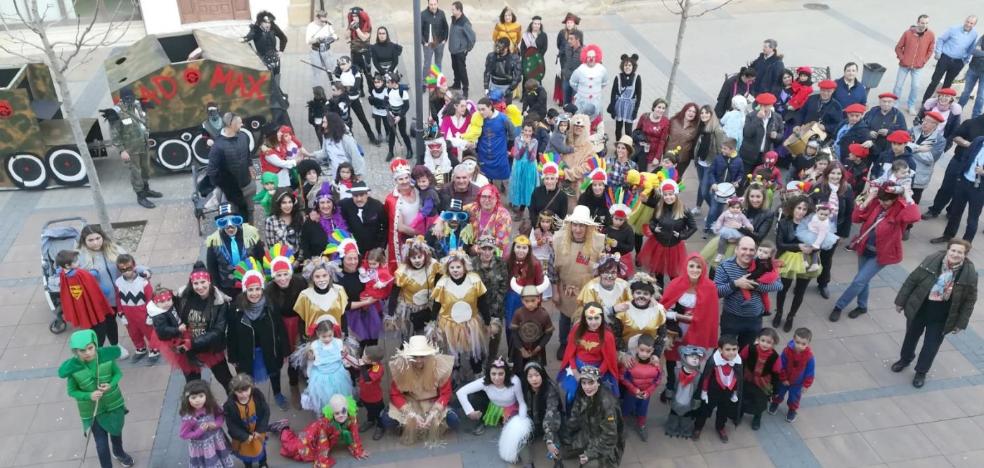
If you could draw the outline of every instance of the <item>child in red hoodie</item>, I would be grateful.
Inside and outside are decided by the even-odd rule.
[[[639,335],[634,357],[635,363],[630,367],[620,366],[621,383],[625,391],[622,396],[622,412],[624,416],[635,415],[637,420],[637,431],[642,441],[647,441],[648,434],[646,426],[649,402],[652,395],[658,388],[662,374],[659,362],[659,356],[661,350],[657,350],[656,340],[653,336],[646,334]]]
[[[748,279],[763,284],[773,283],[779,279],[779,266],[777,260],[774,259],[776,248],[775,244],[768,240],[763,240],[758,246],[756,250],[756,256],[749,268],[749,274]],[[771,302],[768,294],[761,295],[766,317],[771,314]],[[751,299],[752,291],[742,289],[741,291],[745,300]]]
[[[772,328],[762,328],[754,344],[745,346],[739,353],[746,372],[744,373],[745,383],[742,396],[743,402],[742,409],[744,413],[754,415],[750,426],[754,430],[759,430],[761,423],[761,416],[766,409],[771,397],[777,390],[780,382],[781,366],[779,355],[774,348],[779,339],[777,332]]]
[[[815,360],[809,345],[812,339],[812,332],[807,328],[797,328],[794,333],[794,337],[783,351],[781,358],[782,369],[780,375],[781,382],[777,392],[773,397],[768,409],[769,414],[775,414],[780,403],[788,396],[787,404],[788,410],[786,418],[786,422],[793,422],[796,418],[797,411],[803,392],[811,386],[814,380],[815,368]]]
[[[357,381],[360,404],[366,408],[367,416],[365,424],[361,426],[361,430],[365,431],[374,426],[376,427],[372,438],[379,441],[386,432],[380,420],[380,415],[384,409],[383,392],[381,386],[384,373],[384,369],[381,362],[384,357],[383,348],[376,345],[365,347],[362,359],[362,366]]]

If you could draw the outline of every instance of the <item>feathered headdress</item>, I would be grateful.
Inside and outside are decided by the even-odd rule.
[[[359,250],[356,242],[349,232],[339,229],[335,229],[329,236],[329,240],[324,251],[322,252],[322,256],[326,257],[333,260],[339,260],[348,253],[354,251],[358,256]]]
[[[249,287],[256,285],[263,286],[265,279],[260,264],[253,257],[248,257],[235,266],[233,276],[236,280],[235,286],[240,288],[244,291]]]
[[[589,176],[584,178],[581,184],[581,190],[584,191],[590,186],[593,181],[597,180],[601,180],[607,183],[607,164],[605,160],[597,156],[591,156],[586,162],[588,169],[586,173]]]
[[[293,274],[294,251],[288,246],[278,242],[265,252],[263,259],[263,267],[267,278],[269,279],[273,277],[276,272],[285,270]]]
[[[443,74],[440,69],[436,64],[432,64],[427,76],[425,78],[425,83],[428,89],[443,88],[447,85],[447,78]]]
[[[537,168],[541,175],[542,176],[548,174],[555,174],[560,178],[564,178],[564,162],[553,152],[545,152],[540,156]]]
[[[615,187],[609,186],[606,191],[605,196],[606,204],[609,208],[610,215],[614,217],[628,217],[632,210],[630,206],[633,197],[630,191],[621,186]]]

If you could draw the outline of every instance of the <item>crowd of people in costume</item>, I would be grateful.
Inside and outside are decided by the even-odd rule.
[[[537,15],[523,31],[512,8],[504,8],[493,31],[494,50],[485,59],[482,97],[472,102],[464,59],[476,40],[460,1],[452,5],[450,26],[436,0],[422,14],[430,115],[424,154],[414,157],[405,119],[411,96],[396,71],[402,49],[381,26],[369,46],[370,15],[357,6],[346,15],[353,55],[338,57],[330,98],[318,87],[308,109],[322,148],[308,152],[288,127],[278,128],[260,149],[261,187],[254,200],[221,204],[203,258],[178,290],[151,286],[150,273],[94,226],[83,233],[78,252],[59,253],[66,319],[78,328],[70,343],[75,353],[60,369],[102,460],[130,460],[122,448],[124,401],[117,384],[121,378],[115,309],[126,316],[135,360],[164,358],[187,382],[180,401],[181,437],[188,440],[191,467],[232,466],[233,455],[248,465],[266,466],[267,440],[279,440],[280,455],[320,467],[333,466],[332,449],[341,444],[357,459],[369,457],[359,434],[373,428],[372,440],[396,434],[404,444],[439,443],[448,428],[478,435],[501,425],[498,450],[504,461],[532,466],[540,449],[557,465],[618,466],[629,429],[646,442],[650,408],[667,414],[664,435],[699,440],[709,417],[722,443],[747,413],[754,431],[785,402],[785,420],[792,423],[816,372],[811,330],[794,325],[811,281],[816,280],[818,297],[829,300],[832,263],[856,256],[857,271],[831,307],[830,322],[869,314],[869,284],[882,268],[902,262],[910,230],[950,205],[946,230],[931,242],[945,245],[909,275],[894,302],[906,319],[906,334],[895,373],[917,360],[912,385],[922,387],[945,334],[966,329],[977,298],[977,271],[968,257],[984,197],[984,117],[962,113],[954,90],[936,76],[921,106],[900,110],[896,93],[880,93],[871,108],[855,62],[845,65],[842,78],[813,81],[817,69],[787,68],[773,38],[763,41],[761,55],[724,82],[715,103],[685,103],[673,112],[665,99],[644,97],[637,52],[606,62],[599,46],[587,42],[578,15],[567,14],[556,37],[558,68],[550,106],[543,84],[548,43],[545,22]],[[372,144],[386,140],[393,183],[380,198],[373,198],[349,109],[354,110]],[[919,71],[934,40],[922,16],[895,49],[904,68]],[[977,65],[981,40],[965,44],[969,55],[954,56],[977,20],[935,39],[937,54]],[[955,149],[933,207],[922,216],[918,205],[941,155]],[[271,404],[313,411],[315,421],[297,431],[285,420],[271,421]],[[228,394],[223,405],[201,377],[205,367]],[[445,43],[449,42],[454,84],[441,71]],[[366,95],[376,124],[374,133],[359,101]],[[964,238],[954,238],[967,205],[970,211]],[[682,196],[696,192],[696,203],[688,207]],[[291,392],[281,390],[284,367]],[[398,132],[406,148],[394,149]],[[696,252],[698,234],[708,241]]]

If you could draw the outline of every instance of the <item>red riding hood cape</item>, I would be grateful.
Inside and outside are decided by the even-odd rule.
[[[696,297],[696,303],[692,311],[693,318],[686,333],[682,338],[682,344],[688,344],[705,348],[713,348],[717,346],[719,327],[719,300],[715,284],[708,276],[708,265],[699,253],[691,253],[687,258],[687,263],[693,260],[699,263],[702,269],[702,274],[695,287]],[[680,297],[690,288],[690,280],[688,275],[684,274],[675,278],[667,285],[660,302],[665,307],[669,309],[675,306]]]
[[[98,282],[92,274],[82,269],[77,269],[67,272],[63,269],[59,272],[60,282],[60,297],[64,320],[79,329],[89,329],[102,322],[112,313],[112,309],[102,293]]]

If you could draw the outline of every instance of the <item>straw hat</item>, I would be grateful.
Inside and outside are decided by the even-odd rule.
[[[565,223],[581,224],[591,226],[600,226],[593,218],[588,207],[583,205],[577,205],[574,209],[571,214],[567,216],[564,220]]]
[[[410,336],[410,340],[404,343],[403,354],[408,356],[419,357],[432,356],[438,354],[438,349],[430,344],[426,337],[422,335]]]

